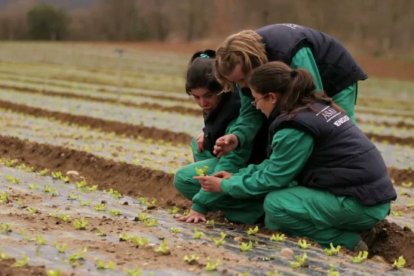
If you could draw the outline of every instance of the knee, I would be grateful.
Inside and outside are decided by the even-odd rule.
[[[175,188],[176,189],[181,192],[183,189],[183,188],[187,186],[190,179],[188,176],[188,172],[187,174],[185,168],[180,168],[176,173],[174,177],[173,184]]]
[[[271,215],[279,213],[283,210],[282,198],[283,197],[279,196],[277,192],[270,192],[265,198],[264,203],[263,205],[266,216],[269,215]]]

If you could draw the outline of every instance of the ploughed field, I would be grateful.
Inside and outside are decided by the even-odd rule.
[[[414,82],[372,77],[360,85],[357,109],[358,126],[371,138],[382,153],[399,196],[386,222],[378,226],[379,234],[368,255],[351,253],[341,248],[322,249],[317,245],[300,237],[286,237],[280,233],[270,233],[258,225],[234,225],[226,221],[218,214],[211,215],[207,224],[195,225],[176,222],[173,215],[187,211],[190,204],[174,191],[172,184],[173,174],[180,167],[192,161],[189,145],[191,137],[201,132],[202,119],[200,110],[184,92],[184,73],[191,51],[175,51],[171,48],[143,48],[138,45],[3,43],[0,61],[0,275],[252,275],[347,275],[384,274],[397,275],[414,273],[414,183]],[[121,54],[114,50],[122,46],[125,51]]]

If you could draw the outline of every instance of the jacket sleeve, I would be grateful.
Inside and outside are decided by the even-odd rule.
[[[265,120],[265,116],[251,104],[252,98],[242,93],[240,88],[238,88],[240,96],[241,104],[240,112],[234,124],[230,129],[229,133],[231,133],[237,136],[239,141],[239,147],[251,147],[252,144],[255,137],[262,125]]]
[[[272,153],[269,159],[266,159],[262,164],[255,166],[256,170],[252,171],[243,170],[230,178],[222,181],[221,186],[222,192],[236,198],[261,197],[270,192],[277,189],[288,187],[293,185],[297,185],[294,180],[303,168],[311,154],[313,149],[313,137],[307,133],[294,129],[282,129],[273,136],[272,145]]]
[[[225,171],[233,173],[237,172],[241,168],[246,167],[247,163],[250,158],[252,151],[252,147],[249,143],[243,146],[240,146],[236,149],[221,157],[220,157],[218,162],[213,172]],[[236,120],[233,120],[229,125],[226,130],[226,134],[230,133],[231,127],[235,124]]]
[[[303,47],[298,51],[292,59],[290,66],[291,67],[295,69],[299,68],[306,69],[313,77],[316,87],[317,91],[323,91],[323,85],[319,71],[318,67],[315,60],[312,52],[310,48],[306,47]]]

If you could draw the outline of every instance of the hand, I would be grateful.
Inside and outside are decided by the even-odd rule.
[[[202,188],[204,191],[211,192],[221,192],[221,181],[224,179],[212,176],[195,176],[192,178],[199,180]]]
[[[227,134],[217,139],[213,150],[213,153],[218,157],[225,155],[238,147],[239,143],[237,136],[233,134]]]
[[[206,220],[205,215],[200,213],[193,210],[191,210],[188,215],[176,215],[175,218],[180,221],[188,223],[193,223],[206,222]]]
[[[200,152],[204,151],[205,147],[204,149],[204,132],[201,133],[196,137],[197,147],[198,152]]]
[[[215,172],[214,176],[219,178],[226,179],[230,178],[232,175],[233,174],[226,171],[220,171],[216,173]]]

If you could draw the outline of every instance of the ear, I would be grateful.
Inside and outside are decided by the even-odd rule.
[[[268,93],[269,97],[270,101],[271,99],[271,103],[275,104],[278,101],[279,97],[280,94],[275,92],[270,92]]]

